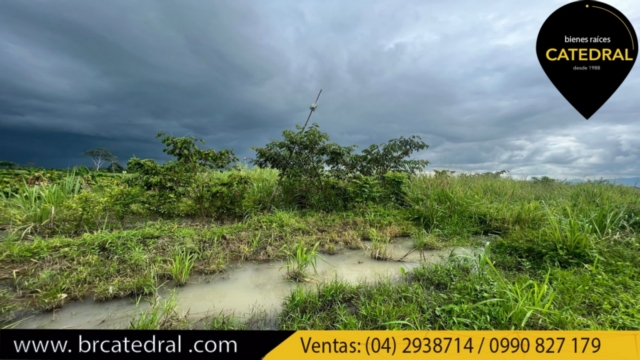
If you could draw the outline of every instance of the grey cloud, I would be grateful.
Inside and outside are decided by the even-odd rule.
[[[640,76],[637,69],[592,119],[586,122],[557,92],[540,67],[534,53],[538,30],[548,15],[566,2],[557,0],[532,3],[505,1],[482,3],[470,0],[448,1],[268,1],[244,0],[230,1],[85,1],[81,0],[35,1],[5,0],[0,7],[0,158],[56,166],[85,161],[80,154],[89,148],[108,145],[122,160],[132,155],[163,159],[160,143],[153,137],[158,130],[200,136],[215,148],[232,147],[241,157],[254,155],[248,148],[262,145],[304,121],[320,87],[323,91],[318,110],[312,119],[338,143],[365,146],[399,136],[421,135],[431,147],[416,157],[429,159],[434,166],[477,171],[510,170],[531,175],[579,176],[597,174],[640,175],[638,163],[640,104],[635,98],[640,89]],[[640,6],[629,0],[610,1],[636,24],[640,18]]]

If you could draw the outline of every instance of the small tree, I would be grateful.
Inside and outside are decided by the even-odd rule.
[[[398,172],[411,174],[423,169],[430,163],[426,160],[418,160],[408,159],[411,154],[428,148],[427,144],[423,142],[419,136],[412,136],[408,138],[402,137],[388,141],[388,143],[379,145],[373,144],[368,148],[363,150],[361,154],[353,155],[351,162],[353,171],[366,176],[381,176],[389,172]]]
[[[112,163],[117,161],[117,157],[112,154],[109,150],[103,147],[101,147],[96,149],[90,150],[84,153],[85,156],[90,156],[95,166],[95,170],[98,171],[105,162],[110,162]]]
[[[165,146],[163,152],[174,157],[173,161],[168,161],[161,165],[157,164],[154,160],[133,158],[128,161],[127,168],[138,175],[130,179],[131,183],[140,186],[157,194],[158,204],[164,205],[176,202],[183,198],[191,199],[203,218],[207,216],[212,205],[219,205],[238,200],[234,181],[226,183],[224,187],[228,188],[226,192],[221,186],[215,187],[210,178],[206,176],[206,172],[211,170],[220,171],[229,168],[238,160],[232,150],[228,149],[217,151],[213,149],[200,149],[196,144],[205,142],[192,136],[182,137],[177,137],[160,132],[157,136]],[[242,183],[243,179],[239,179],[237,183]]]
[[[283,140],[273,140],[262,148],[254,147],[250,148],[256,152],[256,159],[251,160],[252,164],[263,168],[267,167],[279,170],[281,178],[297,178],[313,182],[318,181],[326,166],[333,172],[337,172],[346,168],[346,164],[356,146],[343,147],[337,144],[328,142],[330,140],[329,135],[319,130],[319,125],[314,123],[307,129],[303,131],[301,126],[295,125],[299,132],[288,130],[283,131]]]
[[[540,178],[536,177],[532,177],[532,182],[535,183],[548,184],[557,182],[555,181],[557,180],[547,177],[549,176],[543,176]]]
[[[295,127],[300,131],[284,130],[282,140],[272,140],[262,148],[252,148],[256,153],[256,159],[250,160],[252,164],[262,168],[268,167],[279,170],[279,180],[278,185],[282,185],[286,193],[294,194],[299,205],[309,204],[309,197],[334,191],[342,192],[340,181],[346,180],[352,181],[356,188],[361,188],[361,193],[373,194],[368,189],[373,189],[379,185],[386,188],[396,202],[402,199],[402,185],[407,174],[415,173],[429,164],[428,160],[413,160],[408,157],[413,153],[429,147],[417,135],[407,138],[401,137],[380,145],[372,145],[360,154],[354,154],[356,146],[343,146],[330,142],[329,135],[321,131],[315,122],[306,129],[300,126]],[[275,187],[269,205],[275,196],[277,187]]]
[[[107,168],[107,169],[113,173],[120,173],[125,170],[117,161],[113,161],[115,162],[111,162]]]
[[[323,191],[325,180],[328,174],[343,175],[349,158],[356,146],[344,147],[330,141],[329,135],[319,130],[319,125],[314,123],[307,128],[296,125],[297,132],[286,130],[282,132],[283,140],[272,140],[263,148],[251,147],[256,153],[256,158],[251,160],[252,164],[262,168],[271,168],[279,170],[279,178],[278,182],[266,207],[270,207],[276,195],[278,188],[282,187],[289,196],[294,196],[295,202],[302,206],[307,206],[313,197],[318,194],[318,190]]]
[[[204,144],[204,140],[196,138],[192,136],[182,137],[176,137],[172,135],[168,135],[163,132],[159,132],[156,137],[161,139],[161,141],[165,146],[163,152],[176,158],[176,162],[189,171],[193,173],[198,172],[200,168],[205,168],[215,170],[222,170],[227,168],[238,160],[232,150],[228,149],[217,151],[213,149],[198,149],[197,142]]]

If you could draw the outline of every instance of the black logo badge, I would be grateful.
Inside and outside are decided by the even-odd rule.
[[[569,3],[552,13],[544,23],[539,33],[536,46],[537,55],[543,69],[556,88],[579,113],[588,120],[613,94],[623,82],[633,67],[638,53],[638,43],[636,33],[628,19],[618,10],[607,4],[597,1],[586,0]]]

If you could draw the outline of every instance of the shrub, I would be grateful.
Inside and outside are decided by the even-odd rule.
[[[188,207],[185,208],[184,199],[189,200],[193,205],[197,214],[202,217],[211,216],[210,202],[223,201],[219,197],[224,197],[228,193],[215,186],[212,191],[207,172],[228,169],[237,159],[231,150],[216,151],[212,149],[203,150],[198,148],[197,142],[205,143],[204,141],[191,136],[185,137],[176,137],[160,132],[157,136],[165,146],[164,152],[176,158],[161,165],[150,159],[145,160],[134,158],[130,159],[127,164],[128,169],[136,173],[136,176],[130,179],[130,184],[142,187],[151,193],[147,205],[150,209],[164,215],[193,215]]]
[[[349,199],[348,203],[360,204],[391,203],[406,205],[406,196],[405,187],[408,174],[412,174],[422,169],[429,163],[425,160],[412,160],[406,159],[413,153],[429,147],[418,136],[394,138],[385,144],[372,145],[360,154],[353,154],[356,146],[343,146],[329,142],[329,135],[320,131],[318,124],[312,124],[307,130],[297,125],[298,133],[287,129],[283,133],[283,140],[273,140],[262,148],[252,148],[256,153],[256,158],[250,162],[258,167],[276,169],[279,173],[278,185],[282,187],[282,200],[299,208],[322,208],[329,204],[340,207]],[[274,200],[278,192],[274,189],[270,201]]]

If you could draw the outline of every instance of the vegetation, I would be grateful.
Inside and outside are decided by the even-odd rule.
[[[311,248],[306,247],[303,241],[299,241],[293,246],[291,250],[288,250],[286,245],[283,246],[283,250],[287,257],[287,262],[285,266],[287,270],[287,276],[291,279],[297,281],[302,281],[306,280],[305,270],[311,265],[317,274],[317,269],[316,265],[317,261],[317,248],[320,242],[316,242]]]
[[[156,296],[151,298],[150,305],[148,309],[139,312],[130,322],[128,329],[137,330],[173,329],[177,330],[181,329],[188,328],[189,324],[185,316],[179,313],[177,307],[178,307],[176,294],[174,291],[168,299],[163,300]],[[138,304],[140,304],[140,298],[138,298]]]
[[[309,289],[298,287],[286,298],[276,326],[284,329],[640,329],[640,198],[636,189],[599,182],[568,184],[544,178],[533,181],[515,181],[503,172],[472,175],[441,171],[430,177],[420,173],[428,162],[408,159],[412,153],[428,147],[418,137],[400,138],[355,153],[355,148],[335,144],[314,124],[297,132],[285,131],[282,138],[256,149],[255,167],[239,166],[232,150],[199,149],[197,138],[158,134],[172,160],[160,165],[151,159],[129,159],[126,173],[78,168],[67,171],[29,169],[5,165],[0,178],[0,316],[7,324],[15,322],[14,313],[24,309],[53,309],[90,294],[99,300],[157,294],[159,285],[169,280],[186,287],[191,274],[224,272],[232,261],[285,260],[286,276],[295,280],[306,280],[320,253],[334,253],[343,248],[368,248],[372,257],[382,261],[405,254],[390,254],[388,245],[394,238],[411,236],[423,258],[426,251],[455,246],[487,247],[479,257],[453,257],[441,265],[425,264],[405,274],[402,281],[352,285],[337,280]],[[163,302],[155,301],[130,323],[136,329],[189,327],[171,299]],[[254,326],[222,313],[206,320],[205,328],[236,329]],[[266,324],[253,318],[252,324]]]
[[[117,157],[112,154],[109,150],[103,147],[87,151],[84,155],[90,157],[94,164],[96,171],[100,169],[105,162],[109,162],[113,163],[117,162]]]

